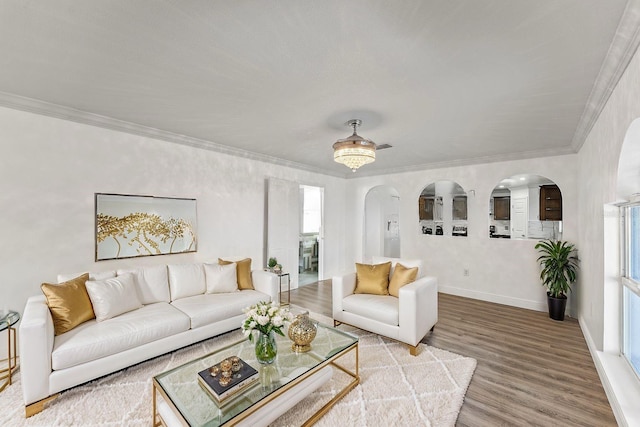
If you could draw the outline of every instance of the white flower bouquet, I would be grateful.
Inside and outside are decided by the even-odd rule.
[[[253,337],[252,331],[257,330],[266,335],[272,331],[284,337],[282,329],[286,322],[292,322],[293,316],[287,308],[281,308],[277,302],[269,302],[263,301],[243,310],[246,316],[241,328],[246,338],[248,336],[251,342]]]

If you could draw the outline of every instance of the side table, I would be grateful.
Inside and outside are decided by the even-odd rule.
[[[0,386],[0,392],[4,390],[7,386],[12,384],[12,373],[16,370],[17,366],[16,337],[16,330],[14,326],[20,319],[20,313],[13,311],[9,311],[5,314],[0,315],[0,331],[7,330],[7,346],[8,350],[7,367],[0,370],[0,380],[6,380]]]
[[[278,273],[279,283],[279,295],[280,301],[279,301],[281,305],[290,305],[290,273]],[[282,288],[283,282],[282,284],[283,279],[286,275],[287,279],[287,298],[286,302],[282,300]]]

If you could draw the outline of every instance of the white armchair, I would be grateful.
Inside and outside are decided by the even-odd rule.
[[[418,273],[415,281],[400,288],[396,297],[389,295],[353,294],[356,287],[356,272],[333,277],[332,284],[333,315],[334,325],[343,323],[387,337],[407,344],[412,355],[417,355],[417,348],[420,341],[437,323],[438,307],[437,278],[423,276],[423,264],[421,260],[408,260],[393,258],[374,257],[372,263],[377,264],[392,261],[390,276],[391,277],[398,262],[407,267],[418,267]]]

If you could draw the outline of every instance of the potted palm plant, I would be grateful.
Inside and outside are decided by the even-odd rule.
[[[564,316],[567,300],[567,294],[571,288],[571,285],[577,280],[578,258],[575,254],[575,245],[565,241],[553,240],[544,240],[537,243],[535,247],[540,255],[537,260],[542,268],[540,275],[542,281],[542,285],[547,288],[549,315],[551,319],[560,321],[564,320]]]

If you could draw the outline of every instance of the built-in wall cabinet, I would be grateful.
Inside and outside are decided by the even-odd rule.
[[[561,192],[557,185],[542,185],[540,188],[539,217],[540,221],[562,221],[562,197]]]

